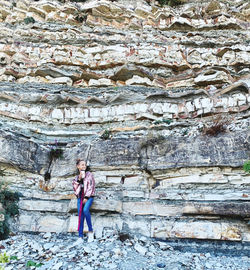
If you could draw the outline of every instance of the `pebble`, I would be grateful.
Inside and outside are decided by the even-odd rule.
[[[163,263],[162,263],[158,263],[157,266],[159,268],[163,268],[167,265]]]
[[[56,264],[55,264],[52,269],[55,270],[59,270],[61,266],[62,268],[63,264],[64,263],[60,262]]]
[[[47,243],[43,245],[43,248],[46,250],[51,249],[54,245],[54,243]]]
[[[111,269],[117,269],[117,265],[114,263],[110,263],[112,264],[108,264],[108,268]]]
[[[50,248],[50,251],[54,254],[60,253],[59,252],[60,249],[59,246],[52,246],[54,247]]]
[[[92,249],[88,246],[83,246],[84,251],[89,254],[90,253],[92,252]]]
[[[147,249],[139,244],[137,242],[134,247],[136,251],[138,251],[140,254],[145,255],[145,254],[147,251]]]
[[[1,241],[2,248],[0,253],[6,252],[8,256],[17,256],[19,260],[12,260],[4,265],[5,270],[10,270],[27,269],[26,265],[28,261],[32,261],[38,264],[42,263],[42,267],[30,267],[30,269],[48,270],[46,269],[57,270],[71,269],[78,270],[82,269],[89,270],[105,270],[112,269],[127,270],[131,269],[135,270],[164,269],[179,270],[183,269],[202,270],[228,270],[246,270],[250,269],[249,257],[240,255],[238,256],[230,256],[230,254],[217,255],[216,252],[209,252],[205,249],[198,252],[182,252],[166,243],[143,237],[136,237],[130,236],[130,239],[122,242],[113,230],[106,233],[103,229],[103,238],[95,239],[93,243],[88,243],[86,238],[81,246],[74,247],[73,244],[77,239],[76,234],[58,234],[54,233],[38,234],[30,234],[20,233],[15,236],[11,236],[9,239]],[[209,250],[211,251],[211,245]]]
[[[211,263],[207,262],[206,264],[205,262],[205,267],[209,269],[213,268],[212,267]]]
[[[123,255],[122,254],[121,249],[120,248],[117,248],[113,249],[114,254],[117,256]]]
[[[103,252],[102,254],[104,258],[108,258],[110,255],[111,254],[107,251]]]
[[[168,249],[172,249],[171,246],[170,246],[167,244],[163,242],[158,242],[158,243],[160,247],[160,249],[164,251]]]
[[[93,269],[90,265],[86,265],[85,267],[84,265],[84,270],[92,270]]]
[[[46,239],[47,239],[51,238],[52,234],[49,232],[46,233],[42,236]]]

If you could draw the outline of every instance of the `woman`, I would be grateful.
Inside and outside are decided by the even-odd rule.
[[[93,229],[92,227],[90,211],[89,210],[93,202],[94,197],[95,193],[95,181],[92,173],[86,170],[87,168],[85,160],[78,159],[76,162],[76,165],[79,172],[79,175],[76,176],[72,183],[73,185],[74,192],[77,197],[78,219],[78,224],[79,238],[75,244],[79,244],[83,242],[83,236],[84,218],[86,218],[86,220],[88,227],[88,242],[92,242],[94,240]]]

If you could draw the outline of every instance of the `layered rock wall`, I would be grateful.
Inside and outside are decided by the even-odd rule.
[[[26,1],[1,1],[0,48],[0,149],[1,169],[5,169],[5,180],[9,182],[11,188],[19,191],[22,195],[20,202],[20,214],[17,224],[21,231],[44,231],[71,232],[77,229],[76,201],[72,192],[71,181],[76,173],[75,162],[77,157],[87,158],[96,180],[97,193],[93,207],[93,223],[97,236],[107,227],[158,238],[184,238],[249,241],[249,195],[250,176],[242,170],[243,163],[249,159],[249,93],[250,77],[249,16],[250,6],[247,1],[192,1],[177,7],[162,7],[141,1],[88,1],[84,3],[61,3],[54,1]],[[49,152],[56,147],[63,149],[63,158],[50,161]],[[44,177],[49,169],[50,179]]]

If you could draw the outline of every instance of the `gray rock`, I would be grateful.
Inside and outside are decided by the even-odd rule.
[[[51,249],[54,245],[54,243],[45,243],[43,247],[44,247],[45,250]]]
[[[99,226],[98,225],[95,229],[95,238],[97,239],[102,238],[103,234],[103,227]]]
[[[39,243],[34,242],[30,241],[32,242],[29,242],[29,245],[33,250],[38,251],[42,251],[43,248],[42,247]]]
[[[85,267],[80,269],[92,270],[95,269],[91,266],[89,265],[86,265],[82,266]]]
[[[104,252],[102,252],[102,256],[106,259],[110,257],[110,252],[106,251]]]
[[[113,249],[113,251],[114,255],[119,256],[123,255],[122,254],[122,252],[120,248],[117,248]]]
[[[159,245],[161,250],[165,251],[166,250],[173,250],[173,248],[169,245],[163,242],[159,242],[161,241],[157,242]]]
[[[89,254],[92,253],[92,248],[88,246],[83,246],[84,251]]]
[[[60,247],[58,246],[54,246],[50,248],[50,250],[53,254],[57,254],[60,250]]]
[[[63,266],[63,262],[59,262],[57,263],[50,269],[54,270],[58,270]]]
[[[206,262],[205,264],[206,268],[210,269],[214,266],[209,262]]]
[[[145,255],[147,251],[147,248],[144,247],[137,243],[136,243],[134,247],[137,252],[143,255]]]
[[[49,232],[46,233],[42,236],[46,239],[47,239],[51,238],[52,234]]]

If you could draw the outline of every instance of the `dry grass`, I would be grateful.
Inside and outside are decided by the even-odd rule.
[[[224,117],[224,118],[220,115],[218,116],[216,116],[213,118],[211,123],[207,125],[203,128],[203,134],[205,135],[212,136],[216,136],[221,133],[223,133],[227,131],[227,126],[229,125],[230,121],[230,120]]]

